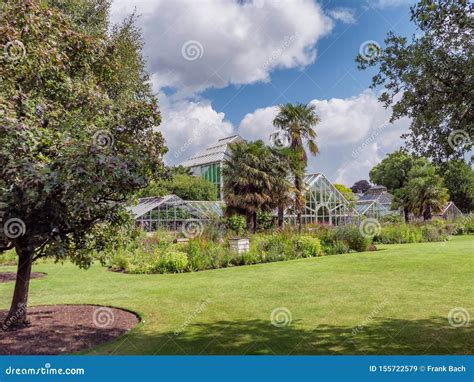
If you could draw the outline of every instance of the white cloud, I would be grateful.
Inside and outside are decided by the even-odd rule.
[[[112,20],[116,22],[136,10],[140,15],[139,24],[143,31],[145,42],[145,54],[156,88],[169,87],[176,88],[181,96],[187,96],[212,87],[219,88],[232,84],[247,84],[268,80],[271,71],[276,68],[287,68],[302,67],[314,62],[316,55],[315,43],[323,36],[331,31],[333,23],[313,0],[293,0],[290,7],[277,0],[265,0],[240,2],[228,0],[204,0],[200,1],[178,0],[115,0],[112,4]]]
[[[177,103],[170,103],[162,97],[161,109],[163,121],[159,128],[166,140],[169,151],[165,158],[166,164],[178,164],[187,159],[218,139],[233,134],[233,127],[231,123],[225,120],[225,113],[219,113],[215,111],[209,103],[203,101],[197,102],[181,101]]]
[[[327,100],[314,100],[310,102],[315,105],[321,121],[315,128],[318,135],[317,142],[321,153],[316,157],[309,157],[308,172],[324,172],[329,179],[350,185],[355,181],[364,178],[368,178],[368,171],[385,156],[385,154],[398,148],[401,144],[400,135],[407,131],[409,124],[408,120],[404,119],[391,124],[387,121],[392,113],[378,102],[377,97],[372,91],[367,90],[358,95],[344,99],[334,98]],[[258,109],[246,115],[240,124],[238,132],[244,137],[251,140],[261,139],[268,143],[270,133],[276,130],[271,123],[277,112],[276,106]]]
[[[329,11],[328,12],[329,16],[338,21],[340,21],[347,24],[354,24],[356,21],[353,9],[345,8],[336,8]]]

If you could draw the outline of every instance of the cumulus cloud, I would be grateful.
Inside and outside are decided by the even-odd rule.
[[[377,96],[371,90],[367,90],[358,95],[344,99],[334,98],[327,100],[314,100],[310,103],[315,105],[321,121],[315,128],[318,135],[317,142],[320,149],[320,155],[309,158],[308,172],[324,172],[331,180],[350,185],[355,181],[361,178],[367,178],[368,171],[385,156],[385,154],[398,148],[401,144],[400,135],[408,130],[409,122],[406,118],[398,121],[393,124],[388,123],[391,111],[383,107],[377,100]],[[277,112],[276,106],[262,108],[246,115],[239,125],[239,133],[250,140],[261,139],[268,143],[269,136],[275,129],[271,123]]]
[[[233,135],[233,127],[231,123],[225,120],[225,114],[216,112],[208,102],[202,101],[198,102],[184,101],[170,104],[164,99],[161,108],[163,122],[159,128],[166,140],[169,151],[165,158],[166,163],[170,165],[176,165],[192,156],[207,146],[212,142],[223,137]]]
[[[139,24],[143,31],[145,42],[144,52],[148,63],[148,69],[152,73],[154,85],[158,88],[168,87],[176,89],[182,97],[211,88],[221,88],[231,84],[247,84],[268,80],[271,72],[276,68],[287,68],[302,67],[314,62],[316,55],[315,43],[332,30],[333,22],[313,0],[293,0],[289,7],[276,0],[261,0],[240,2],[231,0],[204,0],[200,1],[178,0],[115,0],[112,4],[112,21],[116,22],[136,10],[140,15]]]
[[[340,21],[347,24],[354,24],[356,21],[353,9],[345,8],[336,8],[328,11],[329,16],[338,21]]]

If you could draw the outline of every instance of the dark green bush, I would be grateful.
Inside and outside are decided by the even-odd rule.
[[[264,230],[268,230],[274,227],[274,218],[272,213],[268,212],[258,212],[257,215],[257,230],[261,231]]]
[[[349,249],[357,252],[361,252],[366,251],[372,242],[372,239],[363,235],[360,231],[359,228],[353,225],[346,225],[348,226],[338,227],[336,235],[338,240],[346,244],[349,248]]]

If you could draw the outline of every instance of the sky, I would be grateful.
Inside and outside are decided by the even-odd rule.
[[[167,165],[179,164],[220,138],[237,134],[248,140],[260,139],[270,144],[269,135],[276,131],[271,122],[276,114],[276,106],[285,103],[312,103],[321,121],[315,128],[320,154],[309,159],[307,173],[323,172],[331,181],[351,186],[357,180],[368,179],[369,170],[391,152],[403,145],[400,135],[408,131],[410,120],[404,119],[389,124],[391,109],[385,109],[377,99],[381,89],[368,89],[376,70],[359,71],[355,62],[358,53],[370,54],[373,44],[383,47],[386,34],[390,31],[409,37],[417,32],[410,20],[410,7],[415,1],[406,0],[113,0],[111,22],[118,23],[133,12],[139,15],[137,22],[144,36],[144,54],[154,90],[157,94],[162,115],[162,122],[158,129],[165,137],[169,151],[165,158]]]

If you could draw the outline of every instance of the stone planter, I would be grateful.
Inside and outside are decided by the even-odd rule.
[[[250,247],[249,239],[247,238],[230,238],[229,241],[230,249],[240,254],[244,253],[249,251]]]

